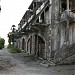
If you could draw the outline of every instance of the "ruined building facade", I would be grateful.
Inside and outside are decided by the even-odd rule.
[[[17,47],[21,49],[29,54],[35,55],[35,56],[39,57],[44,58],[50,61],[50,60],[54,60],[53,59],[58,62],[61,62],[65,60],[69,57],[70,57],[75,53],[74,49],[71,48],[74,48],[75,38],[75,0],[33,0],[28,9],[23,16],[19,24],[18,25],[18,29],[17,34],[15,38],[16,42],[15,40],[15,47]]]

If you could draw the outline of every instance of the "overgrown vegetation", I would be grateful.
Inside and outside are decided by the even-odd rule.
[[[70,63],[73,65],[75,65],[75,60],[74,60]]]
[[[21,49],[17,48],[18,47],[14,48],[12,45],[8,45],[8,47],[7,47],[9,52],[12,53],[21,53]]]
[[[0,49],[4,48],[5,40],[4,39],[0,37]]]

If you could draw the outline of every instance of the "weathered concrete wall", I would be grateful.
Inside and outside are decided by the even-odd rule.
[[[35,52],[35,42],[36,44],[35,39],[35,33],[33,33],[32,36],[32,49],[31,54],[33,54],[34,56]]]
[[[51,39],[52,43],[51,47],[52,53],[52,57],[54,57],[54,53],[59,49],[60,41],[60,36],[59,31],[60,33],[59,28],[60,28],[59,23],[59,0],[52,0],[51,8],[52,6],[51,11],[51,25],[52,31],[51,32],[52,36]]]
[[[17,40],[18,45],[17,43],[18,47],[19,48],[21,49],[21,41],[19,37]]]
[[[28,34],[27,41],[26,43],[27,43],[27,47],[28,47],[28,49],[26,48],[28,51],[27,53],[29,53],[29,54],[33,54],[33,40],[32,40],[33,39],[33,34]],[[31,50],[31,51],[30,51]],[[30,52],[31,52],[31,53]]]
[[[61,49],[64,44],[65,44],[66,40],[66,26],[62,24],[60,24],[60,47]]]
[[[71,44],[75,43],[75,23],[71,24],[69,26],[69,38],[70,44]]]
[[[27,39],[26,41],[27,38],[24,34],[23,36],[16,39],[16,46],[22,50],[22,41],[24,38],[25,42],[24,50],[26,53],[27,44],[26,43]]]
[[[45,43],[45,55],[48,60],[50,59],[51,55],[51,30],[50,26],[46,28],[46,31],[44,31]]]
[[[66,45],[66,29],[67,25],[64,25],[62,22],[60,25],[60,48],[64,45]],[[75,23],[71,24],[69,24],[69,32],[68,30],[69,34],[69,45],[73,44],[74,42],[75,44],[75,38],[74,40],[75,34]]]
[[[51,16],[51,22],[52,34],[51,32],[52,36],[52,43],[51,47],[52,49],[50,50],[54,51],[54,53],[64,46],[64,45],[68,46],[66,45],[72,44],[75,42],[75,38],[74,40],[75,34],[75,24],[71,24],[73,23],[69,24],[69,30],[67,27],[67,22],[66,20],[65,25],[62,21],[60,24],[60,17],[59,19],[61,10],[60,7],[61,9],[61,3],[59,3],[59,0],[52,0],[52,8],[51,13],[52,11]],[[68,34],[69,32],[69,37],[68,37],[67,38]],[[67,39],[69,38],[69,40]],[[67,29],[68,29],[68,30],[67,31]],[[69,44],[67,44],[67,43],[68,43]],[[53,52],[52,51],[52,53],[53,53]],[[52,56],[53,56],[53,55],[52,54]]]

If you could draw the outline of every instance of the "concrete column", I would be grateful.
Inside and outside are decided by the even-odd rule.
[[[52,2],[51,7],[52,5],[51,10],[51,29],[52,27],[51,35],[52,33],[51,40],[52,44],[51,45],[51,50],[53,51],[52,54],[53,52],[52,56],[53,56],[55,51],[57,50],[58,40],[59,38],[56,38],[61,34],[58,34],[59,22],[59,18],[58,20],[59,16],[59,13],[60,9],[59,11],[60,7],[59,9],[60,4],[59,0],[52,0]],[[59,40],[59,41],[60,41],[61,40]]]
[[[32,49],[31,54],[35,54],[35,35],[32,35],[32,47],[31,51]]]
[[[36,56],[39,56],[39,46],[38,37],[38,33],[37,36],[36,41],[37,39],[36,44]]]
[[[69,0],[67,0],[67,22],[66,33],[66,39],[67,43],[66,41],[67,45],[69,45],[69,20],[68,16],[69,12]]]
[[[69,12],[69,0],[67,0],[67,9]]]

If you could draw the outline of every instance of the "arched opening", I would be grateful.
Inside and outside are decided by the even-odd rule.
[[[23,37],[22,42],[22,50],[25,50],[25,39]]]
[[[44,58],[45,52],[45,42],[44,41],[40,36],[36,35],[35,36],[35,54],[39,56],[38,57]]]
[[[39,48],[39,56],[43,58],[44,57],[45,49],[45,43],[42,38],[38,36],[38,40]]]

